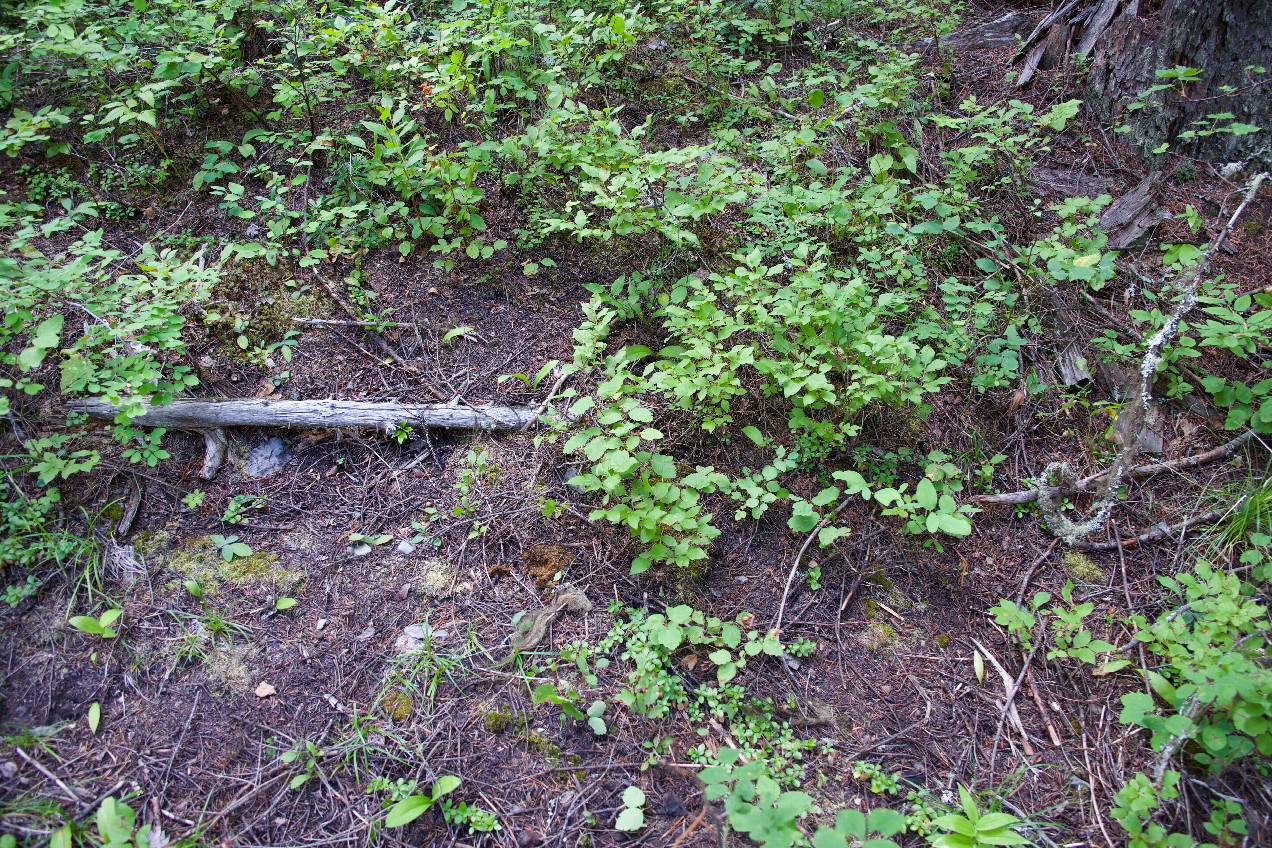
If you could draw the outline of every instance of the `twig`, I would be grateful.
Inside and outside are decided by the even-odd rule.
[[[20,757],[35,768],[62,789],[69,799],[78,806],[82,803],[81,799],[60,779],[55,775],[33,759],[20,747],[14,747]]]
[[[787,578],[773,629],[780,631],[785,608],[791,586],[801,561],[802,557],[812,541],[826,524],[835,518],[847,507],[851,500],[846,498],[832,515],[823,517],[817,525],[807,537],[795,558]]]
[[[1031,695],[1048,731],[1049,736],[1055,748],[1060,748],[1062,744],[1059,735],[1050,718],[1040,693],[1034,681],[1031,669],[1026,668],[1026,682],[1030,690]]]
[[[760,105],[752,103],[746,99],[733,94],[727,91],[719,91],[708,84],[687,75],[681,74],[681,78],[708,91],[720,93],[729,98],[737,102],[749,105]],[[800,120],[795,116],[778,108],[761,105],[761,108],[764,108],[782,117],[792,121]]]
[[[357,323],[364,323],[358,314],[340,298],[328,280],[319,274],[315,267],[314,274],[331,299],[348,315],[351,320]],[[372,335],[383,352],[401,366],[410,370],[414,370],[414,366],[406,362],[378,333],[373,330]]]
[[[998,672],[1003,683],[1006,695],[998,723],[990,757],[990,776],[992,781],[995,757],[1003,726],[1009,715],[1014,726],[1021,734],[1026,754],[1032,758],[1034,754],[1018,712],[1014,705],[1014,699],[1028,670],[1037,647],[1030,652],[1019,675],[1014,681],[994,655],[981,643],[973,637],[971,641],[990,662]]]
[[[526,430],[535,423],[544,412],[552,400],[571,374],[567,371],[563,371],[557,378],[544,400],[531,414],[525,423],[521,428],[522,432]]]
[[[1134,547],[1140,544],[1158,540],[1185,531],[1195,525],[1212,523],[1222,518],[1227,514],[1227,510],[1214,510],[1197,517],[1187,519],[1172,525],[1160,523],[1147,532],[1127,540],[1121,540],[1120,535],[1113,541],[1095,542],[1082,542],[1077,546],[1085,550],[1102,551],[1116,550],[1120,547]]]
[[[1018,607],[1022,602],[1028,586],[1036,569],[1040,565],[1047,559],[1060,540],[1055,538],[1045,551],[1037,557],[1029,567],[1022,581],[1015,602]]]
[[[193,721],[201,695],[201,690],[196,690],[189,716],[177,741],[172,754],[162,776],[160,788],[156,796],[156,804],[158,796],[162,796],[166,790],[171,770]]]
[[[328,326],[340,326],[374,328],[390,328],[415,329],[415,324],[408,322],[379,322],[360,320],[326,319],[293,317],[289,318],[293,323],[305,325]]]

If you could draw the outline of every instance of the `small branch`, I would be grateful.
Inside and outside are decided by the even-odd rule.
[[[788,598],[790,589],[803,556],[812,541],[826,524],[839,516],[852,500],[846,498],[832,515],[824,517],[807,537],[794,560],[787,578],[773,629],[780,631],[785,608]]]
[[[416,326],[410,322],[379,322],[359,320],[326,319],[293,317],[289,319],[294,323],[303,325],[356,327],[371,328],[395,328],[410,329]]]
[[[320,275],[315,267],[314,275],[329,296],[349,317],[354,323],[363,323],[363,319],[337,295],[330,282]],[[372,335],[383,352],[399,365],[410,370],[414,370],[414,366],[408,363],[377,333],[373,331]]]
[[[1121,541],[1121,547],[1128,548],[1158,540],[1181,533],[1196,525],[1216,522],[1228,514],[1228,510],[1214,510],[1193,518],[1186,519],[1173,525],[1159,524],[1141,535]],[[1085,550],[1100,551],[1115,550],[1119,548],[1119,543],[1116,539],[1112,541],[1098,542],[1082,542],[1077,546]]]
[[[1165,462],[1151,463],[1133,467],[1126,476],[1136,479],[1148,477],[1164,471],[1175,471],[1195,467],[1232,456],[1242,446],[1255,436],[1254,430],[1248,430],[1224,445],[1204,453]],[[985,506],[1025,504],[1037,500],[1040,489],[1034,488],[1014,492],[973,497],[968,502]],[[1109,471],[1105,470],[1082,479],[1076,484],[1076,493],[1090,492],[1092,485],[1108,475]],[[1063,493],[1060,487],[1052,486],[1042,490],[1054,497]]]
[[[570,375],[569,371],[562,371],[556,380],[542,403],[535,409],[530,417],[521,428],[522,432],[530,428],[542,415]]]

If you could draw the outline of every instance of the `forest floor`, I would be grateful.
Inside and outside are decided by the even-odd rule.
[[[1032,505],[985,507],[966,536],[911,534],[868,501],[846,502],[835,516],[851,532],[824,548],[789,528],[787,507],[738,520],[725,493],[701,495],[718,531],[703,560],[629,573],[643,546],[625,527],[588,517],[600,498],[566,482],[587,469],[562,447],[572,430],[559,399],[533,428],[515,432],[228,429],[229,458],[213,480],[200,479],[205,441],[197,431],[168,431],[158,464],[131,463],[107,426],[89,425],[74,446],[99,452],[97,467],[60,482],[59,531],[85,541],[75,563],[0,609],[1,832],[43,845],[64,827],[94,845],[92,818],[106,798],[123,798],[174,841],[200,845],[658,845],[685,848],[725,844],[723,808],[707,799],[697,771],[723,746],[756,749],[824,812],[887,806],[913,814],[919,796],[944,811],[965,784],[988,806],[1021,818],[1027,838],[1044,845],[1126,844],[1126,832],[1108,817],[1112,796],[1155,758],[1145,733],[1118,721],[1124,693],[1145,688],[1127,617],[1171,610],[1157,578],[1187,568],[1216,537],[1184,531],[1139,544],[1134,537],[1260,491],[1269,455],[1261,437],[1215,462],[1128,483],[1091,551],[1056,541]],[[506,246],[438,268],[426,249],[402,256],[394,244],[302,267],[243,260],[223,264],[207,309],[225,316],[186,324],[181,355],[199,377],[190,397],[355,400],[538,407],[555,377],[532,380],[546,362],[574,362],[581,306],[622,274],[684,260],[726,266],[740,231],[719,213],[717,248],[669,260],[636,236],[583,244],[562,234],[526,241],[534,185],[509,186],[484,175],[482,244]],[[1193,208],[1216,234],[1241,199],[1242,179],[1183,159],[1154,182],[1166,215],[1148,238],[1120,254],[1121,278],[1064,315],[1092,373],[1079,387],[1060,386],[1044,329],[1020,357],[1056,391],[1031,389],[1022,374],[986,389],[957,378],[928,393],[925,417],[861,412],[862,436],[830,457],[915,487],[931,450],[952,458],[967,486],[959,498],[1028,488],[1047,463],[1067,460],[1079,477],[1105,469],[1117,451],[1110,413],[1123,391],[1087,340],[1136,325],[1126,281],[1163,275],[1160,244],[1205,242],[1186,223]],[[644,715],[620,701],[631,665],[621,647],[580,653],[637,613],[673,615],[680,604],[764,633],[780,619],[784,656],[755,655],[730,683],[745,692],[714,717],[697,704]],[[189,183],[114,200],[133,215],[94,221],[107,245],[134,257],[143,241],[180,248],[250,241],[262,226]],[[627,48],[627,83],[603,91],[626,132],[647,122],[664,150],[710,142],[708,123],[676,123],[674,111],[706,97],[673,47],[652,31]],[[1122,197],[1150,173],[1116,137],[1083,126],[1032,151],[1028,198],[1056,204],[1081,191]],[[941,103],[1026,101],[1041,112],[1081,94],[1074,73],[1043,70],[1025,90],[1011,86],[1013,48],[919,50],[913,73],[949,86]],[[1112,673],[1029,650],[987,611],[1006,598],[1023,605],[1039,591],[1059,600],[1070,580],[1092,636],[1125,649],[1130,669]],[[661,403],[657,421],[677,462],[739,478],[769,461],[765,446],[695,428],[694,408]],[[1272,196],[1265,185],[1211,265],[1244,294],[1272,287]],[[1161,461],[1201,454],[1236,436],[1204,396],[1191,393],[1158,406]],[[1199,806],[1216,796],[1240,798],[1252,845],[1272,840],[1272,794],[1253,764],[1185,788]],[[38,494],[23,447],[65,404],[48,391],[15,404],[3,439],[8,485],[26,501]],[[446,815],[432,809],[403,828],[386,827],[383,811],[415,786],[425,794],[443,774],[461,779]],[[590,610],[561,612],[538,645],[513,653],[515,626],[573,588],[588,598]],[[58,163],[30,147],[0,177],[9,197],[23,197]],[[711,645],[676,652],[674,678],[692,693],[716,683]],[[616,322],[603,351],[667,343],[656,324]],[[735,425],[786,421],[785,410],[757,392],[733,403]],[[812,500],[827,483],[830,464],[804,464],[781,478],[790,494]],[[444,121],[436,105],[417,116],[449,151],[480,135]],[[789,76],[815,60],[800,38],[762,49]],[[1047,231],[1055,216],[1030,224],[1017,201],[999,199],[995,212],[1015,234]],[[614,829],[628,786],[643,790],[643,827],[630,834]],[[120,608],[110,639],[68,625],[68,616]],[[864,21],[853,37],[913,43],[914,29]],[[603,733],[542,698],[545,682],[602,721]],[[198,163],[217,114],[196,132],[166,152]],[[494,815],[498,830],[448,822],[459,802]],[[31,249],[54,256],[84,232],[82,228],[38,236]],[[385,320],[378,331],[354,324],[327,292]],[[593,395],[603,375],[584,368],[564,382],[579,398]],[[277,438],[285,461],[263,477],[248,467]],[[42,565],[13,558],[3,581],[17,588]],[[235,537],[251,549],[227,561],[212,536]],[[1201,361],[1229,376],[1248,373],[1211,351]],[[1180,812],[1180,829],[1209,814]]]

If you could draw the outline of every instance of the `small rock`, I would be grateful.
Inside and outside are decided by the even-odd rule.
[[[369,640],[375,636],[377,631],[374,626],[370,625],[357,637],[359,641],[365,641]]]
[[[398,545],[396,549],[399,554],[408,555],[415,551],[416,546],[408,540],[402,540]]]
[[[739,583],[745,583],[749,580],[746,576],[738,575],[733,578],[734,582]]]
[[[321,618],[317,620],[315,627],[316,631],[321,631],[326,627],[329,622],[329,620],[325,618]]]
[[[782,659],[787,668],[793,672],[798,671],[801,666],[800,662],[789,654],[783,653]]]
[[[438,290],[434,287],[430,286],[427,291],[428,294],[433,295],[438,295]]]
[[[261,682],[255,690],[254,690],[257,697],[262,699],[276,694],[276,688],[267,682]]]
[[[398,590],[396,593],[397,600],[404,601],[408,599],[410,594],[411,586],[409,583],[404,583]]]
[[[0,763],[0,776],[7,780],[10,780],[16,776],[18,769],[16,762],[11,761]]]
[[[437,642],[445,641],[449,636],[448,630],[434,630],[426,623],[407,625],[395,641],[395,650],[400,654],[406,654],[415,653],[423,649],[426,640]]]
[[[372,547],[363,541],[354,546],[347,548],[349,554],[353,557],[361,557],[371,553]]]
[[[517,837],[517,845],[521,848],[529,848],[529,846],[536,846],[542,844],[543,838],[539,833],[533,830],[527,829],[520,832]]]
[[[407,625],[403,630],[403,633],[413,639],[422,640],[429,638],[433,633],[432,628],[426,623]]]
[[[280,437],[275,437],[250,451],[247,460],[247,475],[256,478],[265,478],[283,468],[292,458],[287,446]]]

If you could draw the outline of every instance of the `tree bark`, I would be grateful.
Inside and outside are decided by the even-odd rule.
[[[1139,0],[1130,0],[1097,39],[1088,76],[1086,101],[1100,120],[1122,119],[1132,130],[1126,136],[1142,156],[1150,156],[1162,143],[1171,142],[1171,151],[1222,162],[1239,160],[1269,149],[1268,125],[1272,124],[1272,88],[1267,71],[1260,73],[1248,69],[1255,65],[1272,71],[1272,13],[1267,0],[1167,0],[1157,15],[1140,14]],[[1178,135],[1213,113],[1232,113],[1235,121],[1260,127],[1260,132],[1239,136],[1227,133],[1177,141]],[[1178,67],[1199,68],[1203,73],[1198,81],[1151,95],[1145,108],[1129,113],[1125,107],[1150,86],[1175,82],[1155,75],[1160,71]]]
[[[438,428],[491,430],[520,429],[533,422],[541,410],[537,407],[502,407],[449,404],[414,404],[321,400],[299,401],[273,401],[265,399],[219,400],[178,399],[165,406],[148,406],[146,414],[132,420],[132,425],[175,429],[208,430],[240,426],[323,428],[352,427],[373,427],[392,434],[400,424]],[[91,417],[110,420],[116,416],[117,408],[107,402],[93,399],[74,405]]]

